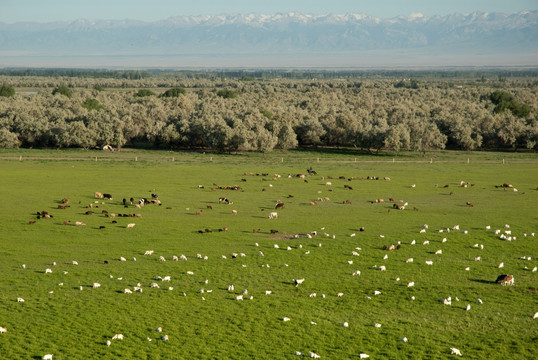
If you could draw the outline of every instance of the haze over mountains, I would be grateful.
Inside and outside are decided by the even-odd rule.
[[[477,12],[465,15],[459,14],[425,17],[419,14],[413,16],[382,19],[362,14],[329,15],[309,15],[297,13],[266,15],[261,14],[206,16],[180,16],[154,22],[123,20],[77,20],[72,22],[0,24],[0,67],[160,67],[189,68],[216,67],[331,67],[340,68],[434,66],[505,66],[538,65],[538,11],[526,11],[512,14]]]

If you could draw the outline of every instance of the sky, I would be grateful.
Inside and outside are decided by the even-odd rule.
[[[538,0],[260,0],[111,0],[0,0],[0,22],[11,23],[30,21],[43,23],[57,21],[70,21],[78,19],[114,19],[118,20],[125,19],[152,21],[183,15],[205,15],[258,13],[269,14],[292,12],[298,12],[306,14],[320,14],[333,13],[337,14],[354,13],[361,13],[381,18],[389,18],[401,15],[406,16],[421,14],[425,16],[450,14],[458,12],[464,14],[479,11],[513,13],[525,10],[538,10]]]

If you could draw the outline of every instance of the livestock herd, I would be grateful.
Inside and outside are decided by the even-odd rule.
[[[101,209],[101,215],[110,220],[112,224],[117,224],[118,218],[139,218],[143,216],[135,211],[145,206],[153,205],[162,206],[157,194],[151,193],[151,199],[143,197],[137,200],[132,197],[122,199],[121,204],[113,203],[113,195],[108,193],[95,192],[93,201],[86,206],[79,204],[87,210],[79,216],[92,216],[100,208],[115,206],[119,211],[113,212],[105,209]],[[163,282],[172,284],[174,278],[170,275],[156,277],[152,279],[141,279],[131,287],[125,287],[121,290],[108,286],[108,290],[127,294],[142,293],[149,286],[150,292],[161,288]],[[317,246],[308,250],[304,249],[302,243],[293,246],[280,247],[277,243],[271,248],[257,250],[249,254],[233,252],[231,258],[240,258],[250,256],[256,256],[265,257],[269,260],[274,251],[282,249],[289,251],[302,251],[304,255],[309,255],[311,251],[323,247],[320,241]],[[315,230],[309,229],[302,232],[290,235],[290,238],[298,239],[302,238],[311,239],[315,237],[329,239],[335,239],[336,235],[327,233],[322,228]],[[254,300],[254,295],[247,288],[236,293],[234,284],[230,284],[226,291],[231,294],[230,299],[239,300]],[[385,252],[383,260],[388,260],[388,252],[397,251],[403,246],[416,246],[416,240],[408,241],[398,241],[394,244],[384,244],[381,250]],[[493,231],[493,235],[507,241],[516,240],[516,236],[512,236],[509,225],[505,225],[505,230],[498,229]],[[169,259],[173,261],[186,261],[190,259],[184,254],[161,254],[158,261],[165,262]],[[500,274],[495,282],[502,285],[514,285],[515,275]],[[269,220],[278,220],[278,210],[283,209],[285,205],[281,200],[275,200],[274,210],[265,218]],[[47,211],[43,210],[35,213],[35,219],[30,220],[29,224],[35,224],[36,219],[50,219],[55,217]],[[389,202],[393,202],[392,209],[405,210],[408,205],[407,201],[390,198]],[[459,225],[450,225],[439,229],[438,233],[454,231],[467,235],[468,230],[460,230]],[[289,175],[288,178],[298,178],[307,181],[309,176],[318,175],[311,167],[307,171],[308,175],[303,174]],[[224,190],[241,191],[241,186],[219,186],[214,184],[210,191]],[[58,212],[69,209],[71,205],[70,200],[62,197],[57,207]],[[124,334],[115,334],[105,341],[107,346],[111,346],[113,340],[124,340]],[[208,290],[205,286],[198,290],[201,300],[213,292],[213,288]],[[302,278],[290,279],[293,286],[298,287],[309,279]],[[343,292],[332,294],[320,293],[320,298],[345,296]],[[226,197],[219,197],[217,203],[229,205],[235,204]],[[324,176],[320,179],[325,182],[325,186],[332,187],[332,176]],[[311,200],[310,205],[315,206],[318,202],[331,201],[328,197],[320,197],[316,200]],[[362,248],[356,247],[348,252],[354,257],[361,255]],[[380,271],[386,271],[391,265],[376,265],[369,267]],[[129,257],[120,256],[116,259],[121,262],[126,262],[128,258],[137,261],[134,253]],[[91,288],[97,291],[104,279],[96,279]],[[452,305],[452,296],[439,300],[443,305]],[[149,258],[154,254],[154,250],[148,250],[139,254]],[[360,276],[362,272],[356,268],[349,272],[350,276]],[[428,231],[429,226],[425,223],[417,233],[424,234]],[[455,355],[462,356],[461,351],[451,346],[450,352]],[[384,199],[375,199],[370,201],[373,205],[386,203]],[[310,350],[307,356],[315,359],[321,356]],[[208,255],[196,254],[196,259],[209,260]],[[433,253],[437,258],[443,255],[442,248]],[[194,271],[188,270],[181,275],[187,276],[194,276]],[[368,176],[363,180],[380,180],[378,176]],[[430,259],[425,261],[425,266],[431,266],[436,262]],[[165,334],[160,337],[162,341],[169,341],[169,335]],[[406,287],[415,287],[415,281],[408,281]],[[85,226],[85,222],[77,220],[74,225]],[[130,222],[122,227],[133,228],[135,223]],[[284,322],[293,321],[293,317],[283,317]],[[349,321],[344,321],[340,323],[344,327],[349,327]],[[7,327],[0,327],[0,334],[8,331]],[[375,290],[373,296],[382,296],[381,291]],[[72,220],[63,220],[63,225],[70,225]],[[174,291],[174,286],[162,287],[169,291]],[[513,188],[510,184],[502,184],[504,189]],[[48,274],[52,273],[53,269],[47,268],[43,273]],[[263,294],[269,296],[274,292],[268,289]],[[309,293],[310,298],[318,297],[318,293]],[[353,190],[352,186],[347,184],[343,187],[348,190]],[[42,359],[52,359],[52,354],[47,354]],[[533,232],[521,234],[523,236],[534,236]],[[423,240],[423,246],[430,245],[429,240]],[[367,354],[361,353],[359,358],[369,358]],[[227,260],[227,255],[222,253],[221,260]],[[277,234],[277,230],[271,229],[269,234]],[[353,260],[346,258],[347,263],[353,265]],[[200,233],[212,232],[212,229],[206,229]],[[405,263],[413,263],[413,258],[409,258]],[[380,328],[381,323],[375,323],[373,327]],[[162,333],[162,327],[158,327],[155,331]],[[218,231],[227,231],[228,227],[223,227]],[[445,237],[438,246],[440,246],[447,241]],[[206,279],[204,284],[208,285],[212,280]],[[280,175],[275,174],[273,180],[279,179]],[[466,310],[470,311],[471,305],[467,303]],[[407,337],[402,337],[401,342],[407,342]],[[307,355],[297,350],[296,355]],[[475,247],[483,249],[483,245],[476,244]],[[73,260],[71,265],[77,266],[78,262]],[[346,200],[343,204],[351,204],[351,200]],[[355,237],[356,233],[350,233],[348,237]],[[477,303],[482,305],[482,300],[478,297]],[[197,210],[196,214],[201,215],[203,210]],[[489,225],[484,228],[489,232],[491,228]],[[361,226],[359,231],[364,232],[365,228]],[[204,189],[204,185],[199,185],[198,189]],[[476,257],[474,261],[481,261],[480,257]],[[529,256],[521,260],[532,260]],[[391,180],[387,177],[383,177],[386,182]],[[187,296],[187,292],[182,292],[182,296]],[[26,301],[19,297],[18,302]],[[237,215],[235,208],[231,213]],[[463,181],[460,186],[468,185]],[[134,213],[124,209],[133,209]],[[414,294],[410,300],[416,300]],[[102,225],[98,228],[103,229],[106,225]],[[466,206],[474,206],[468,202]],[[258,233],[259,228],[252,231]],[[339,177],[340,181],[347,178]],[[147,340],[153,341],[148,335]],[[416,188],[414,183],[410,188]],[[210,204],[206,209],[212,209]],[[24,263],[20,268],[25,269]],[[64,269],[63,274],[69,273]],[[355,178],[348,178],[349,182]],[[269,263],[262,265],[269,267]],[[503,268],[500,263],[498,268]],[[537,271],[535,266],[532,271]],[[395,281],[400,281],[399,276]],[[78,290],[83,290],[82,285]],[[269,176],[266,172],[263,176]],[[258,242],[255,247],[259,248]],[[419,211],[415,206],[414,210]],[[456,301],[460,300],[455,296]]]

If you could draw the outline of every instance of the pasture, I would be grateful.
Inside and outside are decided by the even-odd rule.
[[[355,359],[366,353],[373,359],[452,359],[450,347],[459,349],[465,359],[529,359],[537,356],[538,320],[532,318],[538,307],[536,260],[538,223],[538,159],[535,154],[439,153],[432,163],[408,154],[391,163],[392,157],[359,157],[351,155],[291,152],[265,157],[259,154],[221,155],[154,152],[12,151],[0,152],[0,270],[0,325],[8,330],[0,335],[0,354],[3,359],[41,358],[45,354],[53,354],[55,359],[167,359],[298,359],[318,355],[323,359]],[[515,275],[514,286],[502,286],[494,282],[499,274]],[[153,192],[162,203],[134,207],[142,197],[150,199]],[[111,201],[94,197],[94,191],[113,195]],[[69,200],[65,209],[58,209],[63,197]],[[44,210],[53,218],[35,218]],[[395,209],[393,204],[408,205],[402,210]],[[451,306],[440,302],[451,296]],[[278,199],[285,207],[274,210]],[[115,334],[123,334],[123,340],[112,339]],[[225,197],[233,204],[218,202]],[[310,166],[317,174],[306,174]],[[275,210],[278,218],[267,218]],[[294,279],[305,279],[296,287]]]

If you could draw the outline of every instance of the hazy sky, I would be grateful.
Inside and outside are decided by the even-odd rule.
[[[382,18],[387,18],[401,15],[408,16],[414,13],[421,13],[426,16],[437,14],[441,15],[458,12],[465,14],[477,11],[513,13],[524,10],[538,10],[538,0],[260,0],[105,0],[0,0],[0,22],[11,23],[25,21],[50,22],[59,20],[92,19],[131,19],[153,21],[179,15],[202,15],[252,13],[261,13],[270,14],[294,11],[311,14],[338,13],[362,13]]]

